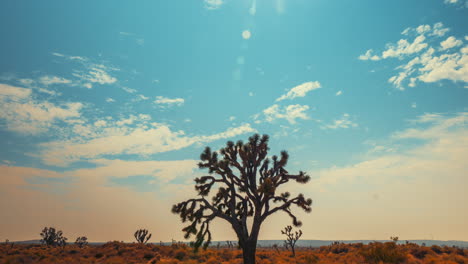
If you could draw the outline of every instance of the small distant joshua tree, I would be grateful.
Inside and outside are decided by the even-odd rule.
[[[284,230],[281,231],[282,234],[286,235],[287,238],[286,239],[284,242],[286,248],[291,250],[293,256],[295,256],[295,247],[296,243],[302,235],[302,231],[301,230],[293,232],[292,230],[292,226],[288,226],[290,225],[286,226]]]
[[[14,246],[14,243],[12,242],[10,243],[9,239],[6,239],[5,241],[5,245],[9,246],[8,245],[10,246],[8,247],[6,247],[6,252],[8,256],[10,252],[13,248]]]
[[[151,238],[152,234],[149,234],[149,231],[145,229],[138,229],[134,234],[134,236],[138,243],[145,244],[147,243],[150,238]]]
[[[396,236],[394,237],[390,237],[391,240],[396,243],[398,242],[399,238],[400,237]]]
[[[78,237],[75,242],[75,246],[76,245],[80,248],[82,248],[88,245],[87,237],[83,236],[82,237]]]
[[[63,236],[63,232],[59,230],[57,230],[53,227],[44,227],[44,228],[40,234],[42,238],[41,240],[40,240],[42,244],[44,244],[48,246],[65,246],[66,244],[67,238]]]

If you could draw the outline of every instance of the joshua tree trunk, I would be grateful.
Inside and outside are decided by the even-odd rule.
[[[261,219],[260,215],[256,215],[254,218],[254,222],[252,226],[250,236],[246,231],[248,230],[244,229],[243,228],[244,232],[241,232],[237,233],[239,240],[239,245],[241,248],[243,252],[243,256],[244,264],[255,264],[256,262],[256,252],[258,237],[262,220]]]
[[[241,248],[243,252],[243,256],[244,264],[255,264],[255,259],[257,243],[257,239],[255,237],[255,239],[243,241],[239,240],[239,245]]]

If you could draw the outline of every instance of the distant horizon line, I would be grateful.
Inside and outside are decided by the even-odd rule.
[[[324,242],[362,242],[360,241],[370,242],[377,241],[375,242],[389,241],[393,241],[390,239],[301,239],[297,241],[299,242],[311,241]],[[399,243],[418,241],[426,241],[449,242],[461,242],[468,243],[468,240],[457,240],[449,239],[451,240],[431,239],[398,239]],[[161,243],[165,244],[178,243],[184,243],[188,244],[192,241],[185,241],[175,240],[173,241],[165,241],[147,242],[147,244],[157,244]],[[111,242],[136,243],[139,243],[134,241],[116,240],[111,240],[107,241],[87,241],[90,243],[101,243],[103,244]],[[17,243],[40,242],[41,239],[31,239],[29,240],[19,240],[11,241],[13,240],[8,240],[9,243]],[[210,244],[219,243],[233,242],[237,242],[237,240],[221,240],[211,241]],[[258,242],[279,241],[284,241],[284,239],[267,239],[263,240],[258,240]],[[4,241],[0,243],[6,243]],[[73,243],[72,241],[68,243]]]

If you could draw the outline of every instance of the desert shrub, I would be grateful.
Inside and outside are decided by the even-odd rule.
[[[434,245],[432,247],[431,245],[431,250],[437,254],[441,254],[442,252],[442,248],[440,246]]]
[[[209,258],[205,263],[208,264],[218,264],[220,263],[218,259],[214,257]]]
[[[341,242],[335,241],[329,246],[324,246],[320,247],[320,250],[324,252],[330,252],[335,254],[346,253],[349,251],[348,245],[345,244]]]
[[[149,260],[153,258],[154,258],[154,254],[149,253],[145,253],[147,254],[144,254],[143,258],[147,260]]]
[[[266,259],[270,259],[268,258],[272,255],[270,253],[266,252],[258,252],[257,255],[258,258],[263,260]]]
[[[186,258],[187,257],[187,253],[186,250],[182,249],[175,251],[174,255],[174,259],[175,258],[181,261],[182,260]]]
[[[306,256],[305,254],[304,261],[303,259],[304,264],[314,264],[318,263],[319,259],[316,255],[311,254],[307,254]]]
[[[411,250],[411,254],[415,257],[419,259],[424,259],[427,254],[429,254],[429,250],[427,248],[423,247],[416,247],[418,248],[414,248]]]
[[[381,242],[374,242],[363,248],[360,253],[364,257],[367,262],[372,263],[377,263],[381,262],[388,263],[401,263],[405,261],[407,257],[405,253],[399,250],[398,249],[397,245],[393,242],[379,243]]]
[[[95,258],[97,258],[98,259],[103,257],[103,254],[99,252],[95,254]]]
[[[232,251],[231,251],[227,249],[222,249],[219,253],[220,256],[224,261],[228,261],[232,259],[233,255]]]

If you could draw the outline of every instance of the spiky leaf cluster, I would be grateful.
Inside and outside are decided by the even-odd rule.
[[[147,243],[150,238],[151,238],[152,234],[149,234],[149,231],[145,229],[138,229],[134,234],[134,236],[138,243],[144,244]]]

